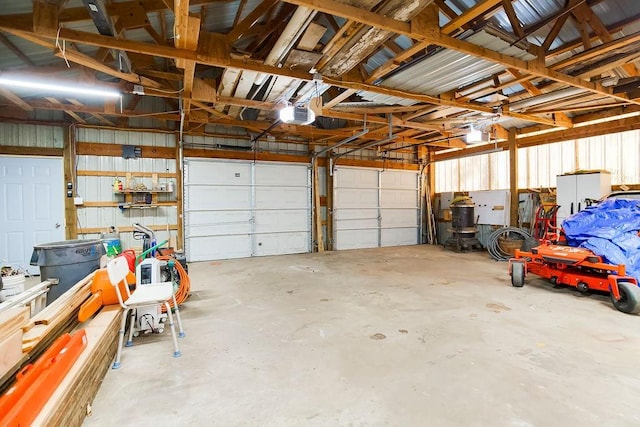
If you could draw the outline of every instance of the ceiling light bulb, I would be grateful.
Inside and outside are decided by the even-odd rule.
[[[292,122],[294,117],[294,107],[292,106],[288,106],[282,109],[281,109],[279,113],[279,117],[282,122],[287,123]]]
[[[31,81],[26,81],[0,77],[0,85],[33,89],[38,89],[46,91],[82,95],[116,98],[122,97],[119,92],[102,89],[96,89],[85,86],[67,86],[56,84],[43,83]]]

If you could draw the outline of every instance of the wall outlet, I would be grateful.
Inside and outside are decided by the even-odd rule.
[[[78,206],[79,205],[83,205],[83,198],[81,197],[74,197],[74,205]]]

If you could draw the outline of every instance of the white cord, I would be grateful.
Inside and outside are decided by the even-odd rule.
[[[62,25],[59,25],[57,32],[56,38],[55,45],[61,52],[64,60],[68,68],[70,68],[70,64],[66,57],[66,42],[64,39],[62,42],[62,46],[60,46],[59,40],[60,32],[62,28]]]

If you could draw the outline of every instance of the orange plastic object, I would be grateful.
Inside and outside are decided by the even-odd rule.
[[[86,301],[82,305],[78,314],[78,321],[84,322],[94,315],[102,306],[115,304],[119,304],[116,291],[109,279],[108,274],[106,269],[101,269],[96,271],[92,280],[91,289],[92,296]],[[136,283],[135,275],[131,271],[127,277],[127,283],[131,285]],[[121,295],[126,295],[126,291],[121,283],[120,289]]]
[[[135,265],[136,255],[135,251],[131,250],[132,249],[128,249],[123,251],[123,253],[119,256],[123,256],[128,259],[126,260],[128,261],[129,269],[131,272],[135,272]]]
[[[65,334],[58,338],[44,354],[32,365],[25,366],[16,376],[16,383],[0,397],[0,426],[29,426],[37,416],[87,345],[87,338],[84,330],[80,330],[72,334]]]

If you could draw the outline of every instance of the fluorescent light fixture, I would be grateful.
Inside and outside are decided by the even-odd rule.
[[[472,127],[470,131],[467,133],[466,138],[466,143],[470,144],[475,143],[482,142],[482,132]]]
[[[85,95],[102,97],[115,98],[121,97],[120,92],[93,88],[85,86],[66,86],[58,84],[41,83],[39,82],[20,80],[9,78],[0,77],[0,85],[32,89],[37,89],[46,91],[63,93],[81,95]]]
[[[280,120],[285,123],[306,125],[312,123],[315,119],[315,113],[310,109],[306,106],[288,106],[280,110],[279,115]]]

